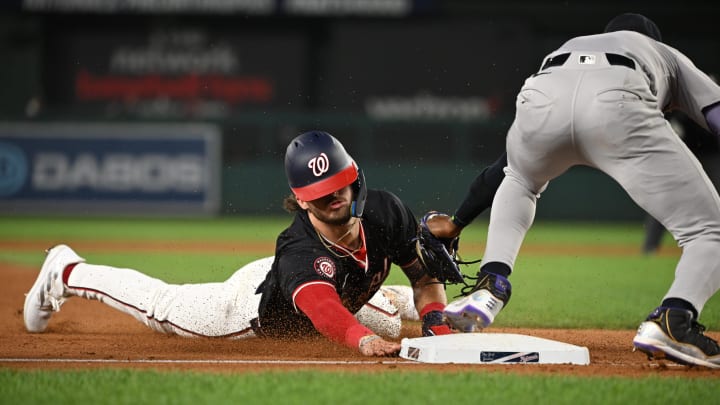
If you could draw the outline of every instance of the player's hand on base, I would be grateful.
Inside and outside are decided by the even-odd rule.
[[[359,350],[364,356],[378,356],[382,357],[389,356],[397,356],[402,347],[399,343],[387,341],[376,335],[367,335],[360,339]]]

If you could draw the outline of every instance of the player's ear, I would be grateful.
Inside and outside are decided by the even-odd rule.
[[[304,210],[307,210],[308,208],[309,207],[307,202],[303,200],[302,200],[296,196],[295,199],[299,207]]]

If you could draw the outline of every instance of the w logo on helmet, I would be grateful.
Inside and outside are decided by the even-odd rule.
[[[318,156],[314,157],[308,162],[308,166],[313,172],[314,176],[319,177],[326,173],[329,169],[330,164],[327,155],[323,152]]]
[[[293,139],[288,146],[285,155],[285,171],[290,188],[297,199],[308,202],[313,201],[333,193],[348,186],[352,186],[355,199],[351,205],[351,214],[357,217],[362,215],[367,190],[362,173],[339,141],[327,132],[319,131],[310,131],[302,134]]]

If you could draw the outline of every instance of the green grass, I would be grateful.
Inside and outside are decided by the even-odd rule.
[[[643,235],[642,224],[610,223],[541,223],[532,228],[526,239],[526,245],[540,244],[547,245],[630,246],[629,252],[639,253],[581,255],[572,253],[540,254],[531,250],[527,253],[521,252],[512,277],[513,293],[511,302],[497,319],[495,326],[569,328],[633,329],[659,303],[672,281],[677,258],[673,256],[644,257],[639,252]],[[291,221],[288,216],[275,218],[227,217],[213,219],[26,218],[0,217],[0,240],[51,240],[59,243],[65,240],[161,240],[237,243],[239,247],[246,241],[267,243],[267,250],[239,253],[160,252],[127,254],[115,252],[78,252],[90,262],[132,268],[173,283],[222,281],[244,264],[261,257],[272,255],[275,237]],[[468,227],[462,235],[460,251],[465,259],[480,258],[483,252],[477,246],[485,241],[486,223],[478,222]],[[43,262],[44,254],[24,251],[16,252],[0,249],[0,262],[18,263],[37,268]],[[711,330],[720,330],[720,298],[714,296],[705,307],[701,319]],[[388,284],[407,284],[407,280],[396,266],[390,273]],[[449,299],[459,295],[459,285],[447,288]],[[473,275],[477,270],[477,265],[462,266],[466,274]],[[668,234],[663,242],[668,246],[674,245]]]
[[[392,369],[371,373],[334,373],[313,371],[265,372],[254,374],[216,374],[115,370],[73,371],[17,371],[0,369],[0,403],[70,403],[95,402],[111,404],[163,403],[368,403],[372,402],[422,404],[449,401],[455,404],[487,402],[555,404],[596,403],[713,403],[720,393],[716,380],[652,377],[630,379],[568,376],[564,375],[530,376],[478,371],[440,374]],[[496,321],[496,326],[528,327],[633,329],[659,302],[672,281],[676,258],[671,256],[645,257],[639,254],[643,224],[537,223],[526,238],[526,245],[564,245],[630,246],[629,253],[594,254],[521,252],[512,278],[513,290],[512,300]],[[289,217],[269,218],[166,219],[54,218],[18,218],[0,217],[0,241],[135,240],[215,241],[224,243],[265,242],[271,247],[277,235],[289,222]],[[254,259],[273,254],[271,249],[264,251],[207,253],[187,252],[128,253],[96,250],[80,253],[91,262],[133,268],[170,282],[182,283],[224,280],[242,265]],[[482,256],[478,246],[485,241],[486,223],[476,223],[463,232],[461,252],[466,260]],[[36,272],[43,260],[42,252],[16,251],[0,248],[0,262],[22,264]],[[716,296],[706,306],[701,320],[712,330],[720,330],[720,301]],[[388,283],[407,284],[401,270],[394,268]],[[458,293],[458,286],[448,286],[448,294],[451,298]],[[477,264],[463,268],[468,275],[476,272]],[[673,245],[672,239],[666,236],[665,245]]]
[[[570,376],[513,376],[503,373],[466,372],[454,373],[404,372],[359,373],[302,371],[247,374],[222,374],[111,370],[77,371],[59,373],[0,370],[0,396],[2,403],[31,404],[93,403],[112,404],[277,404],[366,404],[371,403],[394,404],[433,404],[447,402],[454,404],[500,403],[507,404],[525,403],[542,404],[612,404],[649,403],[653,404],[714,403],[720,393],[720,388],[714,379],[645,378],[641,379],[599,378],[582,378]]]
[[[0,217],[0,239],[15,240],[52,239],[63,238],[70,239],[133,240],[261,240],[274,241],[279,231],[289,224],[291,217],[260,218],[250,217],[224,217],[220,219],[191,218],[163,219],[81,217],[77,218],[59,217],[36,218],[32,217]]]

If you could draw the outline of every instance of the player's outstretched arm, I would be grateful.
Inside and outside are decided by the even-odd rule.
[[[359,346],[359,351],[366,356],[378,356],[382,357],[387,356],[394,356],[398,354],[401,349],[401,345],[396,342],[387,341],[377,335],[367,335],[360,339]]]
[[[318,283],[304,286],[296,293],[295,304],[311,321],[317,331],[331,340],[349,347],[356,349],[365,356],[388,356],[397,354],[400,350],[400,344],[382,339],[371,330],[358,322],[356,318],[344,307],[336,291],[330,284]]]

